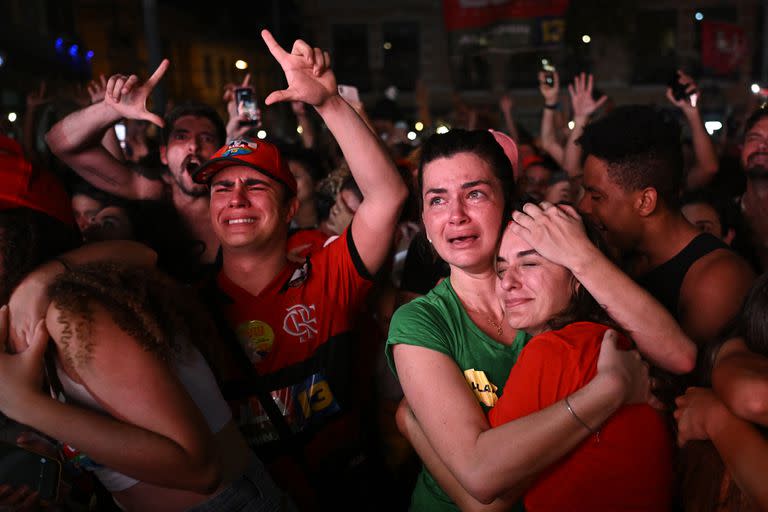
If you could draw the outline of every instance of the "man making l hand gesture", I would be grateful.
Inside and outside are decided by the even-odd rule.
[[[358,310],[370,288],[372,278],[389,254],[399,213],[408,191],[374,133],[338,93],[328,54],[298,39],[288,54],[265,29],[261,34],[268,48],[285,73],[287,88],[270,93],[265,100],[267,106],[281,101],[299,101],[314,106],[338,142],[364,197],[351,223],[338,239],[311,255],[311,261],[297,263],[289,261],[286,248],[289,223],[298,209],[297,184],[276,147],[260,140],[238,139],[223,147],[193,175],[196,182],[210,184],[210,220],[222,247],[222,268],[216,283],[226,299],[220,304],[232,332],[237,333],[230,355],[240,364],[240,372],[258,379],[272,395],[264,406],[256,396],[226,396],[251,446],[276,454],[268,460],[272,474],[282,487],[293,490],[300,507],[341,508],[355,492],[364,492],[347,477],[352,459],[364,460],[354,444],[360,433],[349,428],[360,420],[350,396],[354,362],[350,333]],[[298,449],[304,452],[307,467],[325,469],[305,475],[312,488],[302,488],[300,476],[306,467],[285,467],[286,459]],[[298,402],[312,404],[311,408],[294,407],[270,413],[272,398],[279,404],[287,396],[298,397]],[[238,376],[220,366],[225,387]],[[352,499],[349,506],[361,503]]]

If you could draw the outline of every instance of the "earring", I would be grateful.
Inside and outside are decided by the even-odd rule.
[[[431,238],[427,237],[427,240],[429,244],[432,244],[432,242]]]

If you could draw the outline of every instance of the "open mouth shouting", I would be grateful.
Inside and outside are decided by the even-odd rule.
[[[193,155],[189,155],[183,160],[182,168],[188,175],[192,176],[197,169],[203,163],[197,156]]]

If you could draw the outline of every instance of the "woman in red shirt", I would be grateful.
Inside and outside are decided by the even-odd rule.
[[[613,322],[568,269],[546,260],[521,238],[507,229],[503,237],[497,258],[497,293],[503,304],[506,321],[514,328],[524,330],[534,336],[523,350],[504,387],[504,393],[488,416],[493,427],[531,414],[563,399],[574,420],[593,433],[573,451],[539,475],[525,493],[524,501],[527,512],[550,510],[589,511],[670,511],[673,479],[671,434],[660,414],[647,404],[625,405],[602,425],[588,425],[569,404],[567,397],[590,381],[597,372],[600,345],[605,332]],[[620,334],[618,347],[628,349],[632,343]],[[590,238],[599,246],[599,235],[590,232]]]

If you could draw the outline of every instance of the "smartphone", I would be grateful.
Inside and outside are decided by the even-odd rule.
[[[351,85],[347,85],[339,84],[338,89],[339,95],[347,101],[356,103],[360,103],[359,91],[357,87]]]
[[[59,461],[10,443],[0,441],[0,484],[9,484],[15,488],[25,485],[31,489],[38,492],[41,500],[48,501],[55,501],[58,493],[61,470],[61,465]]]
[[[554,73],[556,69],[550,62],[547,58],[541,58],[541,69],[545,75],[545,82],[548,87],[554,87]]]
[[[686,91],[687,86],[680,83],[678,74],[675,70],[667,85],[671,88],[673,97],[678,101],[688,97],[689,95]]]
[[[238,105],[238,114],[242,116],[244,113],[247,118],[247,121],[241,121],[242,124],[257,124],[259,121],[259,115],[257,103],[254,96],[254,91],[250,88],[237,88],[235,92],[237,105]]]

